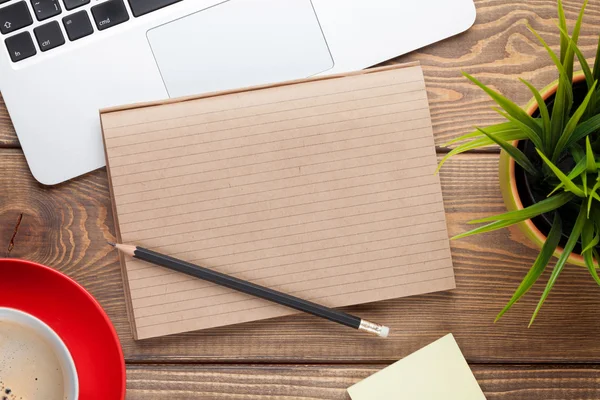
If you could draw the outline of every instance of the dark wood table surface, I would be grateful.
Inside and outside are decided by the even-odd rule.
[[[516,228],[451,242],[458,288],[452,291],[350,307],[347,311],[391,326],[392,336],[384,341],[308,316],[296,316],[134,342],[127,318],[120,268],[116,255],[105,242],[115,237],[105,168],[52,188],[40,185],[31,177],[5,107],[0,97],[0,257],[17,257],[47,264],[73,277],[94,295],[108,313],[119,334],[128,368],[127,398],[137,400],[164,399],[240,399],[263,398],[304,399],[348,399],[345,388],[451,331],[455,336],[489,400],[536,399],[600,399],[600,289],[584,269],[571,266],[564,271],[532,329],[526,326],[543,287],[539,284],[499,322],[493,325],[494,317],[509,298],[537,254]],[[522,77],[541,87],[556,79],[553,64],[526,26],[529,21],[556,49],[558,41],[554,0],[477,0],[477,23],[466,33],[396,59],[390,62],[419,61],[424,69],[437,145],[468,130],[474,125],[484,125],[498,121],[487,97],[460,75],[461,70],[469,72],[524,105],[531,95],[516,78]],[[498,150],[492,150],[458,156],[442,170],[441,178],[450,234],[464,231],[468,220],[504,210],[497,178]],[[600,1],[590,0],[581,43],[585,55],[593,58],[600,25]],[[581,1],[564,2],[569,20],[574,22]],[[448,150],[438,146],[440,155]]]

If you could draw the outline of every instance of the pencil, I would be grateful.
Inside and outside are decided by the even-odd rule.
[[[121,252],[132,257],[142,260],[207,281],[232,289],[307,313],[360,330],[375,334],[381,337],[387,337],[389,333],[388,327],[370,322],[349,314],[265,287],[215,271],[140,247],[126,244],[118,244],[109,242],[109,244]]]

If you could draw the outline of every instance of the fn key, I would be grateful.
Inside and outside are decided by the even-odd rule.
[[[5,43],[11,58],[12,62],[17,62],[23,60],[32,56],[36,54],[35,47],[33,41],[29,32],[22,32],[22,33],[12,36],[6,39]]]

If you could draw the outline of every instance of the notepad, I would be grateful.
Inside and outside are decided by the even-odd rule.
[[[436,157],[422,69],[415,64],[383,68],[162,102],[104,110],[101,115],[118,242],[135,244],[331,307],[338,307],[455,288],[455,284],[439,178],[435,175]],[[133,259],[121,259],[134,336],[140,339],[288,315],[294,310]]]
[[[485,397],[461,352],[452,334],[448,334],[435,342],[397,362],[349,388],[348,392],[353,400],[394,400],[398,399],[415,400],[485,400]]]

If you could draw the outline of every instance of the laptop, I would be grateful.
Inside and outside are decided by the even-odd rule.
[[[98,110],[105,107],[177,97],[365,68],[464,31],[473,24],[476,15],[473,0],[100,0],[0,0],[0,88],[33,176],[42,184],[53,185],[102,167],[105,163]]]

